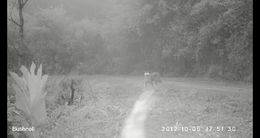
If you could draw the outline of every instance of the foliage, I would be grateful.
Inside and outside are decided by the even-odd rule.
[[[45,97],[47,93],[43,91],[43,89],[47,80],[48,76],[49,75],[42,75],[42,64],[38,69],[36,75],[35,72],[36,66],[33,62],[30,69],[30,71],[28,71],[26,67],[22,66],[21,67],[20,69],[24,76],[20,77],[15,73],[14,72],[10,72],[11,77],[13,78],[15,82],[13,85],[13,87],[16,93],[15,96],[16,101],[15,103],[15,107],[22,111],[25,116],[25,117],[29,124],[29,126],[33,126],[36,128],[35,129],[41,124],[45,122],[47,118],[46,114],[45,103]]]
[[[72,105],[75,99],[78,98],[81,100],[84,100],[84,97],[81,86],[82,80],[83,79],[77,78],[71,77],[73,78],[67,78],[61,81],[60,86],[61,86],[61,90],[58,97],[58,102],[62,105],[64,105],[66,102],[68,105]]]
[[[235,80],[246,80],[252,76],[252,50],[253,46],[252,41],[252,26],[253,18],[252,0],[145,0],[131,0],[117,1],[105,0],[102,2],[91,0],[81,0],[71,1],[65,0],[63,4],[58,1],[45,2],[42,0],[31,2],[25,13],[25,33],[26,43],[37,62],[43,63],[44,67],[44,71],[50,74],[66,74],[76,70],[82,74],[124,74],[134,72],[142,72],[146,70],[157,71],[163,73],[184,76],[188,75],[197,76],[206,75],[212,66],[220,66],[222,69],[222,78],[228,78],[229,74],[233,74]],[[18,57],[15,51],[15,43],[18,36],[13,25],[8,22],[8,32],[9,68],[19,67],[19,62],[16,61]]]

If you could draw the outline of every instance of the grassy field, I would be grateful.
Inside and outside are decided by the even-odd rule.
[[[154,95],[156,99],[154,105],[149,114],[145,124],[147,138],[239,138],[252,138],[252,126],[252,84],[234,83],[226,83],[222,81],[208,81],[195,79],[177,78],[162,78],[163,82],[155,88],[156,92]],[[115,138],[120,137],[120,133],[123,126],[124,121],[129,114],[135,102],[143,91],[143,77],[120,76],[116,77],[112,76],[80,76],[83,80],[81,87],[85,96],[85,100],[84,104],[80,104],[76,103],[71,106],[55,106],[55,97],[61,90],[58,84],[65,76],[53,76],[48,79],[46,90],[49,92],[46,99],[49,121],[49,125],[46,125],[42,134],[43,137],[64,138]],[[175,127],[180,129],[175,131]]]

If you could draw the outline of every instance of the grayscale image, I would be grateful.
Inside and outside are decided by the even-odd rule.
[[[253,138],[253,9],[253,0],[248,0],[7,0],[7,111],[7,130],[8,138]]]

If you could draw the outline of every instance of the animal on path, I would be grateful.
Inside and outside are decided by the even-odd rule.
[[[144,86],[147,87],[149,83],[151,86],[155,86],[162,82],[161,80],[161,76],[160,73],[156,72],[151,73],[147,72],[145,72],[144,75]]]

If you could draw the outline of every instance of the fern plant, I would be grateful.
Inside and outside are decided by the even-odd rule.
[[[14,79],[15,83],[12,85],[16,93],[15,96],[16,100],[15,107],[22,111],[27,120],[30,125],[35,127],[35,129],[41,124],[45,122],[47,118],[46,110],[45,105],[45,97],[47,93],[47,92],[42,91],[46,83],[48,76],[49,75],[42,75],[42,65],[38,68],[37,73],[35,73],[36,67],[36,66],[33,62],[32,64],[29,71],[25,66],[21,66],[21,68],[20,69],[23,75],[20,77],[15,73],[14,72],[10,72],[11,77]],[[32,137],[37,137],[34,133]]]

